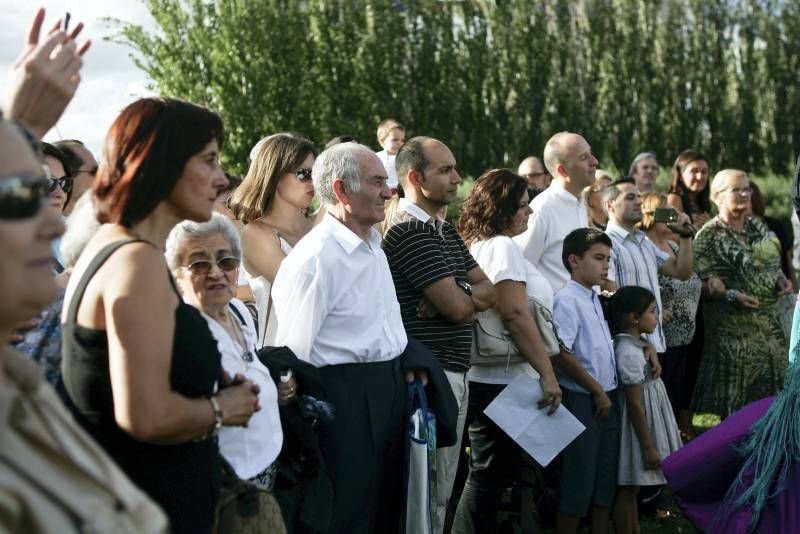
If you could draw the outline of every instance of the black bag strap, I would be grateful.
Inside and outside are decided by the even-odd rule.
[[[247,324],[245,318],[233,303],[234,302],[229,302],[229,307],[234,314],[239,320],[244,328],[245,326],[246,328]]]
[[[111,243],[100,250],[91,261],[89,265],[83,274],[71,298],[66,319],[68,323],[76,323],[77,319],[77,311],[89,283],[99,269],[116,250],[127,244],[137,242],[146,242],[145,240],[139,239],[125,239]]]

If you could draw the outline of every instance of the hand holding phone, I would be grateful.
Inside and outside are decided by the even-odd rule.
[[[663,223],[668,224],[677,222],[677,213],[675,209],[671,208],[656,208],[654,214],[654,219],[653,219],[655,223]]]

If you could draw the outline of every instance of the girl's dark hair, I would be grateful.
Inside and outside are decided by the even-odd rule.
[[[179,180],[189,159],[200,152],[210,141],[216,140],[221,151],[224,136],[222,120],[216,113],[194,104],[176,99],[155,97],[140,99],[127,106],[114,121],[105,139],[103,160],[99,168],[93,187],[98,219],[101,223],[115,223],[130,227],[147,217],[159,203],[168,197]]]
[[[468,197],[463,205],[458,223],[458,231],[467,245],[473,242],[487,239],[500,234],[509,228],[513,217],[519,208],[519,203],[527,189],[527,181],[509,169],[494,169],[486,172],[477,179]]]
[[[683,206],[684,211],[691,216],[691,203],[689,197],[689,192],[682,179],[682,175],[686,167],[691,163],[697,161],[705,161],[710,168],[709,160],[701,153],[692,149],[687,149],[679,154],[671,168],[671,180],[667,190],[667,194],[675,194],[680,196]],[[709,178],[704,189],[697,195],[695,200],[698,208],[703,211],[710,213],[711,209],[710,194],[710,185],[711,179],[709,170]]]
[[[618,289],[613,295],[610,300],[610,326],[614,332],[622,332],[626,326],[625,321],[627,314],[634,313],[640,315],[644,313],[647,309],[656,299],[652,292],[645,288],[637,286],[625,286]]]

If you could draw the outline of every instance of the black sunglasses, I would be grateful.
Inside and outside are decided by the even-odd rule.
[[[293,173],[296,177],[298,181],[304,183],[308,182],[312,180],[312,169],[308,168],[302,168],[297,170]]]
[[[51,190],[48,178],[43,176],[13,176],[0,179],[0,219],[17,220],[29,218],[37,214],[43,202]]]
[[[55,191],[57,185],[60,186],[64,193],[68,194],[72,191],[73,183],[73,178],[68,176],[64,176],[59,178],[49,177],[48,193],[51,193]]]
[[[212,262],[207,260],[198,260],[187,266],[181,268],[191,271],[193,275],[203,276],[209,274],[212,268]],[[234,257],[223,257],[215,262],[218,267],[224,272],[229,272],[239,268],[240,260]]]

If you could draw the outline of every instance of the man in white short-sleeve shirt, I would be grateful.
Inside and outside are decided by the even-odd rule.
[[[546,278],[555,293],[569,281],[569,275],[562,262],[561,256],[564,237],[573,230],[587,226],[587,213],[581,194],[583,189],[594,182],[594,173],[598,162],[592,153],[590,145],[582,136],[567,131],[553,135],[544,148],[544,162],[552,177],[551,185],[530,203],[533,212],[530,216],[527,230],[521,235],[514,237],[515,242],[522,248],[525,258],[537,267]]]

